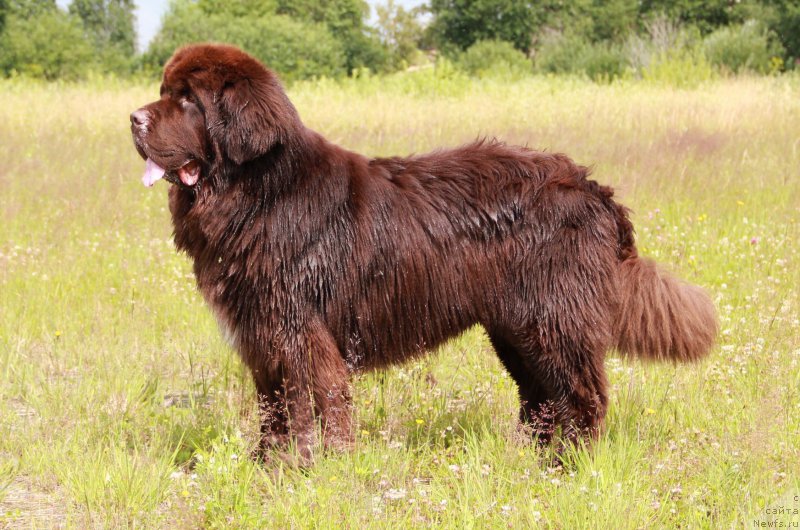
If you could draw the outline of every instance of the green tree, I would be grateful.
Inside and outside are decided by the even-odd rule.
[[[407,66],[412,62],[414,56],[419,50],[419,44],[423,35],[423,28],[419,20],[420,8],[409,10],[395,4],[394,0],[390,0],[385,4],[376,6],[377,24],[377,31],[382,41],[391,53],[393,65],[397,68]]]
[[[662,13],[685,24],[696,26],[704,35],[721,26],[726,26],[736,19],[737,2],[729,0],[642,0],[640,4],[640,13],[644,15]]]
[[[0,34],[2,34],[4,28],[7,15],[8,8],[8,4],[7,0],[0,0]]]
[[[800,61],[800,2],[795,1],[791,2],[781,2],[781,5],[777,9],[779,15],[777,19],[769,26],[774,30],[786,51],[789,59],[792,63]]]
[[[585,8],[588,16],[592,21],[592,41],[622,41],[636,28],[639,14],[639,0],[591,0]]]
[[[639,11],[639,0],[571,0],[538,5],[537,21],[539,21],[536,39],[538,41],[546,37],[543,29],[556,30],[560,33],[578,37],[590,42],[613,41],[619,42],[625,39],[638,25]]]
[[[197,4],[202,11],[208,14],[227,15],[237,17],[253,17],[253,18],[271,15],[277,13],[278,4],[277,0],[198,0]]]
[[[388,57],[387,50],[382,46],[377,36],[364,22],[369,13],[369,4],[364,0],[277,0],[277,13],[308,22],[325,24],[333,35],[343,44],[345,56],[345,65],[349,73],[360,67],[368,67],[374,70],[384,70]]]
[[[363,0],[277,0],[277,12],[302,20],[324,23],[333,28],[339,29],[364,28],[364,19],[369,15],[369,4]]]
[[[8,15],[12,15],[17,17],[26,19],[34,17],[44,13],[56,11],[58,8],[55,0],[6,0]]]
[[[133,64],[135,49],[134,5],[132,0],[73,0],[69,7],[69,12],[81,20],[87,37],[93,44],[100,63],[105,70],[123,73],[130,70]]]
[[[253,18],[236,16],[231,13],[208,13],[209,4],[180,0],[172,3],[163,20],[162,27],[151,43],[143,59],[147,68],[159,73],[163,65],[177,48],[188,43],[206,41],[224,42],[236,45],[247,51],[281,74],[288,81],[324,75],[334,77],[344,74],[344,55],[342,44],[334,38],[324,25],[294,20],[286,16],[273,14]]]
[[[441,48],[446,52],[465,50],[478,41],[483,40],[500,40],[510,42],[518,49],[524,52],[529,51],[535,34],[553,12],[558,10],[559,2],[550,0],[542,2],[527,0],[431,0],[430,10],[434,17],[430,30]]]
[[[5,76],[15,72],[21,74],[50,80],[59,79],[77,79],[83,77],[92,65],[93,54],[91,46],[84,37],[80,22],[59,9],[53,3],[53,9],[48,7],[37,12],[27,12],[28,17],[18,16],[12,10],[7,18],[5,30],[0,35],[0,70]]]

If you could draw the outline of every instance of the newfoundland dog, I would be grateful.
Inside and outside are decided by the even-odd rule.
[[[149,187],[162,178],[170,183],[169,202],[177,248],[192,257],[197,285],[224,332],[252,372],[261,409],[262,449],[296,443],[300,456],[309,458],[320,439],[327,446],[347,445],[352,438],[350,374],[414,358],[478,323],[483,326],[500,360],[518,385],[521,421],[544,443],[558,430],[565,441],[597,437],[608,407],[608,385],[603,363],[606,350],[658,360],[689,361],[705,356],[714,343],[717,327],[715,307],[703,290],[677,280],[638,255],[627,209],[613,200],[613,190],[587,178],[589,171],[563,156],[487,140],[411,157],[372,158],[338,147],[304,125],[275,74],[247,54],[231,46],[201,44],[180,48],[165,66],[159,99],[130,115],[134,144],[147,165],[142,181]]]

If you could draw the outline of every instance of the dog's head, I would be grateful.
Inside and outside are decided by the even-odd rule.
[[[300,122],[295,109],[286,96],[276,75],[251,56],[232,46],[201,44],[187,46],[177,51],[165,66],[160,99],[133,112],[130,117],[132,133],[136,149],[147,162],[143,181],[149,187],[161,178],[193,188],[211,173],[226,165],[241,165],[267,154],[277,145],[289,141],[297,132]]]

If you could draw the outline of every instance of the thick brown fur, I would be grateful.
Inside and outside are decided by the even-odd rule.
[[[193,45],[177,51],[165,68],[161,99],[140,109],[132,127],[137,150],[167,170],[175,244],[192,258],[198,287],[252,373],[262,410],[263,447],[283,446],[294,439],[304,457],[310,455],[320,426],[326,445],[348,444],[352,436],[349,376],[354,371],[381,367],[417,356],[476,324],[483,325],[501,361],[519,386],[520,418],[545,442],[559,426],[567,439],[597,436],[609,403],[603,356],[612,346],[649,359],[695,360],[710,350],[716,333],[715,310],[701,289],[674,280],[637,255],[627,210],[614,201],[612,190],[587,179],[588,170],[563,155],[539,152],[490,140],[412,157],[370,158],[340,148],[304,126],[273,73],[242,51],[223,45]],[[195,186],[181,185],[174,174],[189,161],[201,164],[201,177]]]
[[[714,344],[717,332],[715,308],[703,290],[673,277],[660,269],[651,259],[626,260],[620,266],[621,288],[621,305],[614,330],[615,346],[624,354],[657,360],[694,361],[703,357]]]

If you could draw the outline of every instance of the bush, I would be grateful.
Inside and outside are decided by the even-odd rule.
[[[471,75],[479,77],[494,77],[498,76],[505,77],[520,78],[530,73],[532,69],[532,64],[525,54],[518,50],[509,42],[493,40],[483,40],[474,44],[458,57],[457,64],[461,69]]]
[[[651,59],[650,64],[642,68],[641,75],[644,80],[660,85],[667,85],[682,88],[694,88],[702,83],[712,79],[716,76],[713,68],[699,48],[675,48],[660,53]]]
[[[377,36],[362,32],[352,30],[345,33],[335,35],[340,43],[343,51],[345,68],[348,74],[352,74],[354,71],[366,68],[374,72],[385,72],[391,70],[391,61],[389,49],[381,43]]]
[[[628,39],[625,47],[631,69],[636,75],[649,82],[681,88],[695,87],[715,77],[715,71],[703,53],[701,32],[695,26],[682,26],[662,13],[650,19],[644,24],[645,32],[640,35],[631,35]]]
[[[402,72],[379,79],[378,90],[395,90],[400,93],[425,98],[438,96],[457,97],[463,96],[471,87],[470,79],[463,71],[455,66],[451,61],[444,57],[440,57],[431,67],[425,67],[413,72]]]
[[[784,50],[773,34],[766,29],[762,24],[751,20],[742,25],[724,27],[715,31],[706,37],[703,44],[705,53],[711,63],[722,70],[737,73],[744,71],[752,71],[760,73],[766,73],[770,71],[773,57],[780,57],[784,56]]]
[[[770,26],[778,36],[782,46],[786,51],[785,59],[788,59],[787,64],[791,67],[797,64],[796,61],[800,61],[800,4],[796,3],[785,2],[783,9],[778,11],[779,16],[774,19]]]
[[[337,77],[345,73],[345,58],[341,43],[332,36],[328,29],[319,24],[300,22],[283,15],[270,15],[252,19],[245,19],[225,14],[207,15],[196,4],[182,2],[174,4],[164,20],[161,31],[154,39],[143,59],[144,65],[159,73],[164,64],[178,47],[193,42],[224,42],[238,46],[250,53],[280,74],[285,81],[323,76]]]
[[[580,70],[591,79],[595,81],[608,81],[622,77],[626,70],[628,65],[626,58],[619,48],[609,43],[596,43],[587,46],[583,49],[579,61]]]
[[[541,72],[562,74],[567,73],[584,75],[595,81],[607,81],[623,76],[628,66],[628,61],[621,49],[613,44],[601,42],[597,43],[590,43],[580,35],[551,33],[542,39],[535,55],[534,62],[536,69]]]
[[[85,77],[93,65],[93,51],[91,46],[86,40],[79,20],[57,9],[47,10],[28,18],[8,17],[5,29],[0,36],[0,71],[5,75],[11,75],[15,73],[48,80],[63,79],[73,80]]]
[[[583,38],[575,34],[566,35],[555,32],[549,32],[542,37],[535,50],[534,63],[536,70],[545,73],[553,73],[557,74],[568,73],[575,73],[583,50],[588,44]]]

